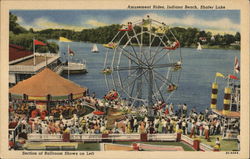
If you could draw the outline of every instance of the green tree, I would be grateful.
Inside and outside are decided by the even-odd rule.
[[[225,42],[226,45],[230,45],[230,44],[235,42],[235,37],[233,35],[229,34],[225,34],[223,38]]]
[[[15,34],[23,33],[27,33],[28,31],[24,28],[20,26],[17,22],[17,16],[12,14],[10,11],[9,16],[9,27],[10,31],[11,31]]]
[[[238,32],[234,35],[236,36],[234,36],[236,41],[240,41],[241,37],[240,33]]]

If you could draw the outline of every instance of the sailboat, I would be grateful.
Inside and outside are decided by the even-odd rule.
[[[198,51],[202,50],[201,44],[199,42],[197,43],[198,45],[197,49]]]
[[[96,44],[94,44],[91,50],[92,53],[98,53],[99,51]]]

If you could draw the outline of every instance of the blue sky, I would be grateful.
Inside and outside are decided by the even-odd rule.
[[[205,30],[210,31],[214,33],[234,33],[240,30],[240,10],[11,10],[12,13],[18,16],[18,22],[23,26],[28,29],[32,27],[33,29],[38,30],[50,28],[58,28],[73,29],[77,31],[88,28],[93,28],[113,24],[125,24],[129,21],[135,21],[146,17],[146,15],[150,15],[153,19],[164,22],[168,25],[172,26],[191,27],[195,27],[201,30]]]

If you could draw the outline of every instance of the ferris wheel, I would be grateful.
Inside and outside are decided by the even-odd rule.
[[[181,54],[180,42],[179,41],[169,27],[164,23],[154,20],[147,16],[146,18],[135,22],[129,22],[121,28],[110,42],[104,45],[107,49],[104,64],[103,72],[106,84],[108,90],[116,90],[123,97],[129,99],[132,105],[139,105],[143,104],[151,108],[155,102],[160,101],[168,102],[173,94],[178,88],[183,62]]]

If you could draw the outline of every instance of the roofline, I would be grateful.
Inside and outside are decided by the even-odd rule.
[[[27,56],[14,60],[10,61],[9,64],[9,65],[13,65],[14,64],[22,61],[33,57],[35,55],[33,54],[28,56]]]

